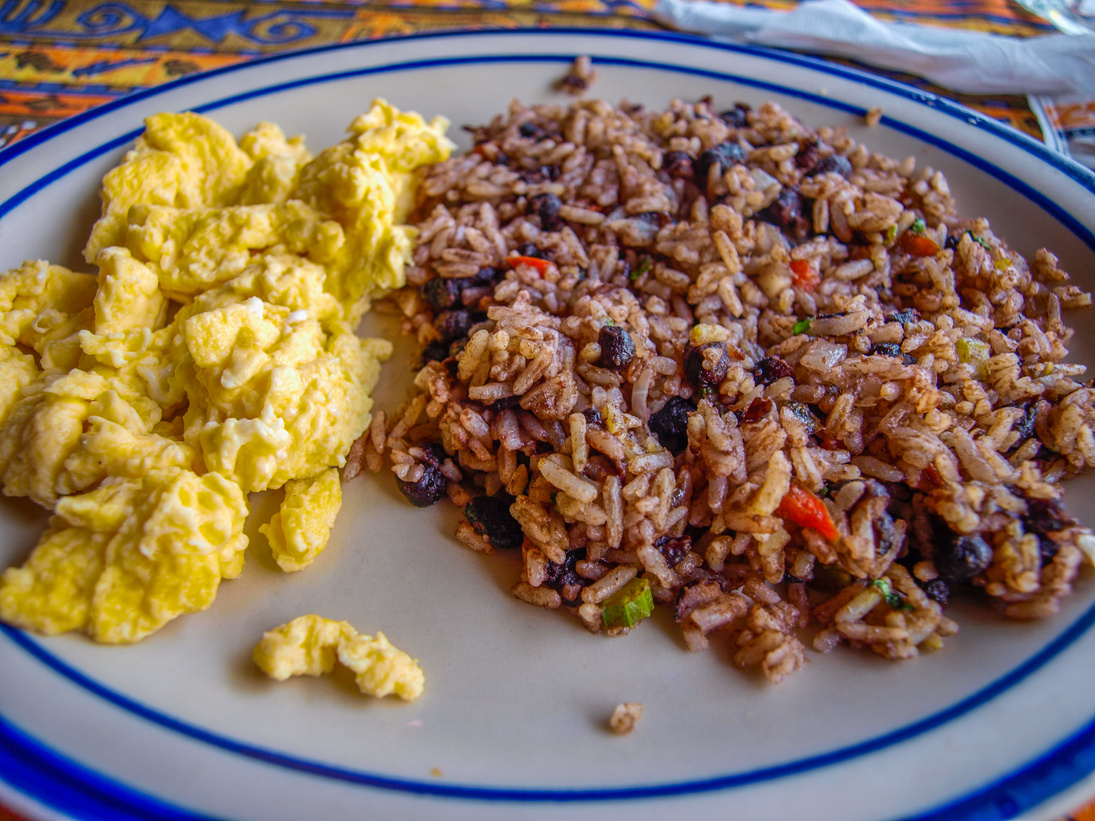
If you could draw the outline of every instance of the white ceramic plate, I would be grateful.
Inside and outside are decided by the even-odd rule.
[[[777,688],[736,671],[723,650],[689,655],[672,624],[654,619],[621,641],[590,636],[573,620],[519,603],[507,594],[519,571],[515,560],[470,554],[451,539],[457,513],[448,505],[421,512],[402,502],[388,474],[351,483],[328,551],[304,573],[282,576],[258,538],[242,579],[224,584],[210,612],[179,619],[137,647],[105,648],[71,635],[47,640],[3,627],[0,640],[0,799],[42,818],[445,819],[718,817],[842,819],[1045,817],[1086,797],[1095,760],[1095,580],[1086,570],[1077,593],[1055,619],[1021,625],[956,607],[962,630],[942,651],[900,665],[843,649],[821,657]],[[288,55],[186,80],[112,103],[0,152],[0,267],[39,257],[74,265],[97,209],[97,183],[137,135],[144,115],[191,108],[211,115],[238,133],[266,118],[307,136],[313,151],[338,140],[349,121],[377,95],[429,116],[441,112],[459,126],[486,122],[512,99],[562,102],[552,85],[576,54],[592,54],[599,76],[594,93],[662,107],[671,97],[713,96],[718,104],[776,99],[811,124],[842,124],[879,151],[944,169],[965,214],[986,216],[1023,253],[1049,245],[1088,289],[1095,284],[1095,177],[1012,131],[930,95],[811,59],[781,53],[719,46],[670,35],[555,30],[431,35]],[[250,665],[250,650],[264,630],[307,611],[348,620],[365,632],[380,630],[423,662],[427,693],[415,703],[368,700],[339,678],[272,683]],[[0,566],[22,561],[44,525],[43,514],[7,499],[0,510]],[[406,384],[410,352],[403,346],[387,368],[377,401],[393,408]],[[604,726],[615,704],[643,701],[645,714],[633,735],[616,738]],[[1067,503],[1086,523],[1095,524],[1088,483],[1072,483]],[[1079,321],[1078,358],[1093,359],[1095,337],[1090,316]],[[880,126],[868,131],[861,115],[876,104],[886,113]],[[268,515],[271,499],[256,499],[258,519]]]

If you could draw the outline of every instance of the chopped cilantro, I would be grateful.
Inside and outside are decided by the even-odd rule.
[[[914,609],[912,605],[906,602],[892,587],[888,578],[881,578],[872,581],[870,585],[878,590],[885,600],[888,606],[895,610],[910,610]]]
[[[652,259],[648,256],[643,256],[634,270],[630,273],[630,280],[633,282],[638,280],[639,278],[650,270],[652,266]]]
[[[977,243],[987,250],[991,250],[989,245],[986,240],[975,234],[971,230],[967,230],[965,233],[969,235],[972,241]]]

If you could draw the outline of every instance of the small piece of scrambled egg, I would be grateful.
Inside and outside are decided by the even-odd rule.
[[[393,695],[408,701],[417,699],[423,693],[425,678],[417,661],[391,644],[383,633],[378,632],[375,638],[360,634],[348,622],[326,619],[316,615],[304,615],[265,633],[253,653],[254,662],[268,675],[280,681],[299,675],[319,676],[333,671],[336,660],[355,674],[356,683],[363,693],[379,697]]]
[[[314,477],[286,482],[285,496],[279,512],[275,513],[268,524],[262,525],[259,529],[268,539],[274,558],[281,569],[287,572],[299,570],[309,565],[324,549],[342,500],[338,469],[331,468]]]
[[[300,138],[287,139],[277,126],[264,122],[238,140],[208,118],[191,113],[153,115],[131,152],[102,180],[102,211],[83,253],[94,275],[35,260],[0,275],[0,477],[5,495],[28,497],[54,513],[48,529],[24,566],[0,575],[0,620],[45,633],[82,629],[99,642],[135,642],[179,615],[209,607],[222,578],[236,578],[243,568],[248,492],[287,487],[281,512],[263,529],[283,570],[301,569],[323,551],[342,498],[337,476],[350,446],[369,424],[373,390],[391,343],[357,337],[353,330],[375,296],[402,285],[414,230],[403,224],[412,203],[416,168],[445,159],[451,150],[443,117],[430,122],[378,100],[350,125],[347,139],[312,158]]]

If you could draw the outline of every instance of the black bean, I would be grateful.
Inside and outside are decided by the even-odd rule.
[[[814,565],[813,585],[820,589],[835,592],[844,588],[856,580],[846,571],[835,564],[823,564],[819,562]]]
[[[523,541],[524,535],[520,525],[509,512],[514,499],[504,493],[496,496],[478,496],[469,501],[464,512],[466,518],[478,534],[482,536],[493,548],[506,550],[519,548]]]
[[[806,174],[806,176],[814,176],[827,173],[836,172],[841,176],[847,178],[852,172],[853,168],[851,162],[844,156],[839,154],[835,154],[820,159]]]
[[[688,421],[688,414],[696,410],[696,406],[689,400],[679,396],[672,396],[661,409],[652,415],[649,421],[649,427],[651,432],[665,448],[675,455],[684,451],[688,445],[687,427]]]
[[[449,344],[449,354],[445,361],[447,366],[453,375],[456,375],[458,368],[458,363],[455,362],[455,359],[460,357],[466,347],[468,340],[466,336]]]
[[[918,310],[910,307],[897,312],[887,317],[887,322],[898,322],[904,326],[918,321],[920,317]]]
[[[788,363],[779,357],[771,356],[758,361],[753,371],[754,383],[761,385],[768,385],[782,378],[794,377],[794,368]]]
[[[539,249],[534,243],[528,242],[519,246],[516,250],[516,254],[520,256],[532,257],[544,259],[551,259],[552,255],[550,251]]]
[[[509,396],[496,400],[489,405],[490,409],[494,411],[501,411],[519,408],[521,396]]]
[[[535,168],[521,168],[519,172],[520,179],[528,185],[532,186],[542,184],[548,180],[547,176],[543,171],[543,167],[537,167]]]
[[[573,74],[569,74],[564,76],[561,82],[562,86],[579,91],[583,91],[587,89],[589,85],[589,81],[582,77]]]
[[[591,425],[599,427],[603,427],[603,420],[600,413],[596,408],[591,406],[584,409],[582,413],[585,417],[587,421],[587,425]]]
[[[813,433],[819,423],[810,410],[804,403],[794,400],[788,400],[783,403],[783,407],[786,407],[790,411],[802,422],[808,433]]]
[[[1044,443],[1040,443],[1039,449],[1034,458],[1036,460],[1044,463],[1053,461],[1060,457],[1060,454],[1056,451],[1048,447]]]
[[[420,478],[415,482],[409,482],[397,479],[398,487],[405,497],[414,505],[418,507],[427,507],[437,503],[446,493],[446,479],[437,466],[426,463],[420,463],[422,470]]]
[[[544,192],[528,198],[525,211],[526,215],[534,215],[538,217],[542,228],[547,231],[556,231],[563,225],[563,221],[559,216],[559,210],[562,204],[560,199],[556,194],[549,192]]]
[[[472,277],[466,280],[466,287],[475,287],[493,285],[500,281],[505,276],[505,269],[488,266],[482,268]]]
[[[635,354],[635,348],[633,340],[627,330],[618,325],[607,325],[602,327],[598,335],[598,341],[601,351],[600,357],[597,361],[597,366],[615,371],[623,371],[632,361]]]
[[[1037,405],[1033,402],[1024,409],[1024,416],[1013,426],[1012,431],[1019,435],[1014,447],[1017,447],[1034,435],[1035,431],[1035,423],[1037,415]]]
[[[1040,535],[1044,535],[1062,530],[1075,524],[1076,520],[1066,514],[1059,500],[1051,499],[1028,499],[1028,509],[1026,514],[1021,517],[1026,531]]]
[[[751,109],[748,105],[738,102],[733,109],[729,109],[719,113],[719,118],[732,128],[742,128],[748,125],[747,115]]]
[[[694,177],[693,163],[691,158],[686,152],[680,151],[669,151],[664,154],[663,159],[663,169],[672,179],[688,179]]]
[[[948,543],[954,539],[954,533],[940,516],[928,508],[925,502],[926,498],[923,494],[914,494],[912,501],[913,515],[909,521],[910,545],[923,557],[929,557],[933,554],[934,546]]]
[[[445,359],[449,356],[449,344],[440,340],[434,340],[426,345],[423,349],[422,354],[422,362],[423,366],[432,361],[441,361]]]
[[[539,138],[546,133],[541,127],[530,121],[522,124],[519,128],[519,132],[523,137],[530,138],[534,137]]]
[[[564,563],[558,563],[550,561],[546,563],[544,586],[557,590],[569,585],[584,585],[590,582],[578,574],[575,568],[576,562],[585,555],[584,549],[580,551],[568,551]]]
[[[949,603],[950,587],[942,578],[937,578],[926,583],[923,587],[925,594],[932,600],[945,607]]]
[[[456,280],[444,278],[433,278],[420,287],[420,294],[424,300],[436,314],[449,308],[459,300],[462,289]]]
[[[902,352],[900,344],[889,342],[883,342],[873,346],[870,351],[870,355],[878,355],[893,358],[901,359],[904,364],[909,365],[915,364],[916,360],[913,356]]]
[[[720,342],[711,342],[699,346],[687,345],[685,349],[682,363],[685,376],[696,388],[715,388],[723,381],[729,369],[730,358],[724,344]]]
[[[893,517],[883,509],[872,522],[876,543],[876,555],[885,556],[893,548],[897,534],[895,529]]]
[[[1060,546],[1052,539],[1044,535],[1038,534],[1040,555],[1043,566],[1051,562],[1059,550]]]
[[[870,351],[871,355],[879,355],[894,358],[898,358],[902,355],[901,346],[897,343],[886,342],[879,343],[873,346]]]
[[[691,549],[691,538],[685,534],[679,537],[663,536],[655,541],[654,546],[662,553],[670,567],[672,567],[679,563]]]
[[[812,169],[817,163],[819,159],[819,153],[818,142],[816,138],[811,138],[802,143],[794,159],[796,168],[806,170]]]
[[[982,573],[991,565],[993,557],[993,549],[984,538],[977,534],[962,536],[956,534],[953,539],[935,545],[933,560],[936,569],[943,580],[950,582],[959,582],[968,580]]]
[[[756,214],[756,218],[775,225],[786,232],[795,228],[797,222],[802,216],[803,198],[799,192],[792,188],[783,188],[775,200]]]
[[[710,170],[713,166],[718,168],[716,173],[721,174],[734,165],[746,162],[746,153],[741,146],[733,142],[726,142],[712,148],[704,150],[697,159],[693,161],[694,177],[696,184],[702,189],[706,188]]]
[[[450,343],[465,338],[474,323],[470,311],[456,309],[444,311],[436,317],[433,324],[443,342]]]
[[[419,446],[422,453],[422,461],[434,467],[440,467],[447,457],[447,455],[442,444],[438,442],[430,442]]]

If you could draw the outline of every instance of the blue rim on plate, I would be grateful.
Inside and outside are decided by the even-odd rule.
[[[757,770],[688,782],[599,789],[521,789],[424,782],[338,768],[235,741],[144,706],[80,673],[18,629],[0,626],[7,638],[42,664],[88,692],[147,721],[222,750],[276,766],[381,789],[452,798],[517,802],[585,802],[681,796],[761,783],[841,763],[907,741],[973,711],[1038,671],[1095,625],[1094,604],[1050,644],[1006,674],[956,704],[909,725],[838,750]],[[274,63],[327,52],[360,49],[394,41],[523,35],[557,36],[563,34],[664,41],[755,56],[821,72],[892,93],[992,133],[1095,192],[1095,174],[1015,130],[930,93],[820,59],[767,48],[722,44],[683,34],[573,28],[427,33],[364,43],[342,44],[274,55],[180,79],[126,96],[55,124],[0,151],[0,167],[65,132],[138,102],[189,84],[267,63]],[[63,814],[113,819],[166,818],[193,821],[210,818],[168,804],[84,767],[44,745],[0,714],[0,781]],[[1094,715],[1067,740],[1000,779],[914,818],[983,820],[1012,818],[1073,786],[1095,770],[1095,719]],[[577,54],[547,53],[531,55],[484,55],[405,61],[330,73],[254,89],[198,105],[193,110],[205,113],[251,98],[352,77],[461,64],[534,62],[568,64]],[[885,125],[941,149],[1006,184],[1051,215],[1095,252],[1095,234],[1073,215],[1015,176],[962,148],[905,123],[883,117]],[[862,108],[798,89],[726,72],[642,60],[593,56],[601,64],[669,71],[722,80],[803,99],[845,112],[864,113]],[[141,130],[135,130],[92,148],[0,202],[0,218],[42,189],[94,159],[131,143]]]

